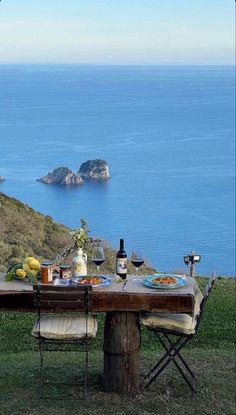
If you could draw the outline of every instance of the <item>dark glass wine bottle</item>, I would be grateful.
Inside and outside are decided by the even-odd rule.
[[[122,279],[126,279],[127,275],[127,255],[124,248],[124,240],[122,239],[120,239],[120,246],[119,250],[116,255],[116,274],[119,275]]]

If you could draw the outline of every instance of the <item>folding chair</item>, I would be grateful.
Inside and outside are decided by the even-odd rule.
[[[90,340],[96,337],[98,326],[96,318],[89,314],[92,304],[92,287],[88,286],[67,286],[43,285],[39,284],[33,286],[35,296],[34,303],[38,310],[38,316],[31,334],[38,339],[40,357],[40,391],[44,385],[43,376],[44,351],[60,351],[60,346],[69,344],[82,345],[82,350],[85,351],[85,368],[84,391],[85,397],[87,393],[88,375],[88,345]],[[67,314],[62,315],[63,312]]]
[[[154,332],[166,352],[163,356],[151,370],[145,378],[143,388],[148,388],[156,378],[160,376],[169,364],[173,363],[179,371],[191,390],[194,392],[195,390],[193,383],[195,379],[195,375],[182,356],[180,352],[183,347],[192,339],[197,332],[201,321],[206,303],[210,293],[211,292],[216,281],[216,277],[214,275],[210,280],[205,289],[205,293],[193,318],[186,314],[176,314],[172,313],[156,314],[144,313],[141,317],[141,323],[145,325],[150,330]]]

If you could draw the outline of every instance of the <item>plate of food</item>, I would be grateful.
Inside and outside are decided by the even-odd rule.
[[[150,288],[167,289],[173,289],[178,288],[183,286],[187,284],[185,276],[173,274],[153,274],[155,275],[150,275],[146,278],[143,280],[144,284]]]
[[[79,285],[90,285],[95,288],[101,287],[108,286],[112,284],[112,280],[108,277],[104,276],[86,275],[87,276],[73,277],[72,280],[73,282]]]

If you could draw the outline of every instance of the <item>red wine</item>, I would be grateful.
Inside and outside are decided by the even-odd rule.
[[[92,260],[96,266],[98,266],[102,265],[105,260],[106,259],[92,259]]]
[[[136,259],[138,260],[131,260],[131,263],[137,268],[139,268],[142,264],[143,266],[144,260],[140,260]]]
[[[122,279],[126,279],[127,275],[127,255],[124,248],[124,240],[122,239],[120,239],[120,246],[119,250],[116,255],[116,274],[119,275]]]

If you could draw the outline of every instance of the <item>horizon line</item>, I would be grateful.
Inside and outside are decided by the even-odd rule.
[[[59,66],[57,65],[80,66],[235,66],[235,62],[233,63],[191,63],[187,62],[183,63],[172,63],[168,62],[164,63],[114,63],[84,62],[73,62],[63,61],[59,62],[37,61],[0,61],[0,65],[52,65]]]

